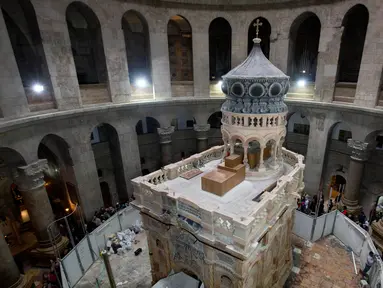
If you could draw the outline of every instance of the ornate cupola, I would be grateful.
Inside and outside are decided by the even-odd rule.
[[[261,178],[274,175],[282,170],[283,166],[282,159],[282,146],[286,133],[286,123],[287,107],[284,101],[284,97],[289,89],[289,77],[272,64],[264,55],[260,46],[261,39],[255,37],[253,49],[245,61],[223,76],[222,90],[226,95],[226,100],[221,108],[222,114],[222,132],[225,150],[225,155],[232,154],[238,154],[243,155],[243,162],[246,166],[247,175]]]

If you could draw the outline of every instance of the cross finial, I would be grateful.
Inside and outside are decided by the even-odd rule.
[[[253,24],[254,27],[256,27],[256,38],[258,38],[259,31],[259,27],[263,25],[262,21],[261,23],[259,19],[260,18],[256,19],[256,23]]]

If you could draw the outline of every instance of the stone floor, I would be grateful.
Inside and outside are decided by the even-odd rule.
[[[293,236],[294,251],[293,249],[294,265],[291,274],[284,288],[306,287],[315,288],[356,288],[361,277],[355,274],[351,253],[336,237],[332,236],[327,237],[315,243],[307,242],[298,237]],[[133,249],[126,253],[123,257],[116,255],[110,257],[112,267],[117,287],[126,288],[147,288],[151,287],[151,270],[145,232],[141,232],[136,238],[139,242],[133,245]],[[77,288],[110,287],[105,269],[101,261],[98,260],[75,287]],[[134,251],[139,248],[143,249],[141,254],[137,256],[134,255]],[[359,260],[356,256],[356,261],[357,269],[359,266]]]
[[[122,288],[147,288],[152,287],[151,282],[151,269],[148,250],[146,232],[142,232],[135,237],[139,241],[137,244],[133,244],[133,249],[127,252],[122,256],[116,255],[114,254],[110,256],[110,260],[113,273],[117,287]],[[98,260],[87,272],[83,278],[78,283],[75,287],[78,288],[92,288],[96,287],[109,288],[110,286],[105,268],[102,261]],[[137,256],[134,255],[134,251],[140,247],[143,251]]]
[[[319,288],[356,288],[361,278],[360,274],[356,275],[355,272],[351,253],[335,236],[329,236],[315,243],[307,242],[298,237],[293,236],[293,242],[295,247],[293,251],[294,265],[291,275],[285,286],[287,288],[302,287]],[[359,272],[359,258],[355,258],[358,274]]]

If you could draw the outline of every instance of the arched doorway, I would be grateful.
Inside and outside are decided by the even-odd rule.
[[[228,277],[224,275],[222,275],[220,281],[221,279],[221,283],[220,287],[223,288],[234,288],[234,286],[232,280]]]
[[[332,198],[336,198],[339,194],[343,194],[345,190],[346,184],[346,180],[344,176],[344,175],[337,174],[333,174],[330,181],[330,197]]]
[[[42,44],[40,32],[38,25],[34,8],[29,0],[17,0],[13,1],[3,1],[2,5],[2,12],[13,50],[20,75],[30,109],[32,111],[38,111],[48,109],[56,108],[51,82],[45,55]]]
[[[46,189],[52,206],[52,210],[58,219],[66,215],[69,211],[74,209],[76,204],[79,204],[79,201],[76,176],[73,167],[73,162],[69,152],[69,146],[65,140],[59,136],[52,134],[47,134],[41,141],[38,147],[38,155],[39,159],[47,159],[48,163],[48,169],[44,171],[44,177]]]
[[[108,76],[100,23],[96,15],[89,6],[79,1],[75,1],[68,6],[66,12],[66,20],[70,36],[72,52],[75,64],[78,81],[81,86],[81,95],[83,104],[91,104],[110,101],[110,98],[106,83],[107,83]],[[97,100],[94,96],[95,93],[89,93],[97,89]]]
[[[108,183],[104,181],[102,181],[101,183],[100,181],[100,186],[102,194],[104,205],[105,207],[109,207],[113,205]]]
[[[187,20],[187,19],[179,15],[175,15],[170,18],[167,26],[168,42],[169,56],[172,96],[188,96],[194,95],[193,76],[193,61],[192,38],[192,31],[191,26]]]
[[[208,120],[208,124],[210,124],[210,128],[215,129],[220,129],[222,124],[221,119],[222,121],[222,112],[220,111],[216,112],[215,112],[209,116]]]
[[[153,95],[151,71],[151,63],[149,35],[148,25],[144,17],[138,12],[133,10],[129,10],[122,16],[122,28],[124,32],[125,43],[130,81],[133,95]]]
[[[317,61],[321,27],[320,19],[312,12],[305,12],[295,19],[290,29],[289,42],[289,50],[288,71],[293,81],[301,81],[297,84],[300,86],[304,86],[303,84],[311,82],[315,82],[317,65]]]
[[[222,17],[218,17],[211,22],[209,28],[209,53],[210,81],[217,81],[221,80],[221,77],[230,71],[231,65],[231,27],[228,21]]]
[[[95,160],[97,169],[101,171],[101,177],[99,177],[99,182],[107,182],[109,186],[109,190],[112,197],[112,203],[129,201],[128,197],[123,164],[122,162],[121,151],[118,134],[115,128],[109,124],[103,123],[93,129],[90,139]]]
[[[141,166],[143,176],[161,168],[161,153],[160,144],[158,140],[157,128],[160,128],[160,124],[155,118],[151,117],[145,117],[137,122],[136,126],[136,130],[139,149]]]
[[[250,53],[252,49],[254,44],[253,39],[257,37],[257,30],[258,32],[258,36],[261,40],[260,46],[264,55],[269,59],[270,53],[270,44],[271,26],[268,20],[262,17],[257,17],[259,18],[254,19],[251,23],[248,30],[248,54]]]

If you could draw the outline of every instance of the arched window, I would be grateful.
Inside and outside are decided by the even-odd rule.
[[[122,27],[124,34],[127,58],[129,75],[130,82],[133,87],[145,88],[151,85],[151,78],[150,47],[148,26],[146,21],[142,15],[136,11],[130,10],[125,13],[122,18]]]
[[[209,27],[209,53],[210,75],[210,80],[220,80],[221,77],[230,71],[231,65],[231,27],[227,20],[223,18],[219,17],[212,21]]]
[[[192,32],[191,27],[188,21],[182,16],[177,15],[170,18],[167,26],[168,40],[170,71],[172,81],[193,81],[193,64],[192,41]]]
[[[261,46],[262,51],[266,57],[267,58],[269,59],[270,51],[270,44],[271,26],[267,19],[266,19],[262,17],[259,17],[254,20],[251,23],[248,30],[248,55],[252,49],[254,44],[253,39],[257,37],[257,26],[259,31],[258,36],[261,40],[260,46]]]
[[[357,83],[363,53],[364,45],[367,29],[369,18],[369,13],[367,9],[364,5],[358,4],[351,8],[346,14],[343,20],[342,25],[344,29],[342,36],[338,66],[338,82],[346,82]]]
[[[320,20],[314,13],[306,12],[297,17],[291,26],[289,40],[289,74],[293,80],[304,79],[304,81],[315,82],[317,64],[317,60],[320,36],[321,26]]]
[[[81,2],[73,2],[68,7],[66,11],[66,19],[70,37],[72,50],[79,84],[90,84],[107,83],[107,71],[100,23],[96,15],[88,6]]]
[[[159,123],[155,118],[151,117],[146,117],[143,119],[138,121],[136,125],[136,131],[137,135],[148,134],[153,133],[157,133],[157,128],[160,128],[160,124]]]
[[[40,31],[38,25],[34,8],[29,0],[16,0],[14,1],[3,1],[2,6],[2,12],[9,36],[27,99],[31,111],[35,111],[56,108],[53,96],[53,91],[41,39]]]

